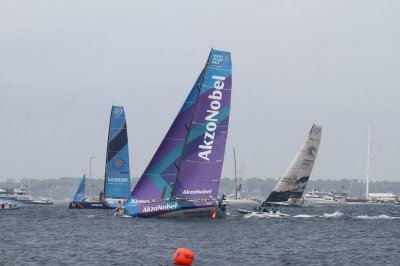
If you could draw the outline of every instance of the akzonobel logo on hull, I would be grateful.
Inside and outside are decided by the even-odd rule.
[[[176,203],[172,205],[160,205],[162,204],[155,206],[147,206],[143,208],[143,213],[155,212],[160,211],[172,210],[176,210],[178,206],[177,207],[177,203]]]

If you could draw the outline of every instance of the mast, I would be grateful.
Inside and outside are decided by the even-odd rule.
[[[113,104],[112,106],[110,116],[109,123],[109,127],[107,141],[107,148],[106,155],[105,170],[103,186],[103,198],[105,198],[106,193],[106,189],[107,171],[106,171],[108,160],[109,145],[110,141],[110,130],[112,119],[113,106],[114,108]]]
[[[366,176],[366,198],[368,201],[369,197],[369,178],[370,160],[370,143],[371,137],[370,130],[370,126],[369,124],[368,133],[368,141],[367,158]]]
[[[235,178],[235,198],[237,201],[238,197],[238,181],[237,172],[236,159],[235,148],[233,147],[234,160],[234,164]]]
[[[91,178],[91,171],[92,159],[96,157],[91,156],[90,159],[90,163],[89,178],[89,201],[91,198],[91,191],[92,187]]]

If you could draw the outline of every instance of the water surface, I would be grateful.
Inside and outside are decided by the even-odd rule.
[[[20,210],[10,211],[0,211],[1,236],[0,255],[2,265],[174,265],[172,255],[177,247],[185,247],[194,251],[196,256],[194,265],[378,265],[398,265],[400,258],[400,206],[383,204],[375,205],[329,205],[318,207],[283,208],[282,212],[288,213],[291,217],[275,218],[237,215],[231,207],[233,217],[226,219],[190,219],[174,220],[131,218],[120,218],[108,215],[105,210],[69,210],[67,204],[57,204],[50,206],[26,206]],[[253,207],[250,205],[237,207]]]

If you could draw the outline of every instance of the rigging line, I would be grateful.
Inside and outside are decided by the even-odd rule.
[[[111,130],[110,128],[112,124],[112,116],[113,108],[114,106],[112,105],[109,121],[109,129],[107,139],[107,149],[105,159],[105,166],[107,166],[109,150],[110,150],[109,144],[110,142],[110,134]],[[103,170],[105,170],[104,173],[103,191],[104,195],[106,195],[106,178],[107,174],[106,173],[106,169]],[[125,121],[120,131],[122,131],[122,129],[124,126],[125,125],[126,127],[126,121]],[[104,128],[103,132],[105,130]],[[115,136],[117,136],[116,134]],[[97,147],[96,148],[97,150]]]
[[[364,150],[364,148],[362,147],[359,152],[358,158],[356,164],[356,165],[353,171],[352,180],[350,184],[349,188],[347,192],[349,194],[354,180],[356,175],[357,170],[358,172],[360,161],[361,161],[361,157]]]
[[[89,155],[92,156],[96,153],[100,142],[102,137],[103,137],[105,130],[107,126],[107,125],[105,122],[102,130],[99,136],[95,145],[91,154]],[[90,162],[86,162],[85,165],[84,170],[83,168],[83,173],[86,173],[86,171],[90,166]]]
[[[175,193],[176,185],[180,172],[181,165],[184,159],[184,155],[186,148],[188,140],[189,135],[192,128],[192,124],[196,110],[199,100],[202,86],[204,82],[206,75],[209,62],[210,59],[212,54],[212,50],[211,49],[209,56],[205,65],[202,71],[203,75],[201,82],[198,84],[196,84],[197,88],[197,95],[195,105],[194,105],[189,125],[185,125],[187,129],[187,132],[180,158],[179,165],[177,169],[177,173],[175,178],[171,192],[171,198],[175,199]]]
[[[101,140],[104,135],[105,131],[107,127],[107,125],[105,122],[102,130],[101,133],[98,138],[95,146],[91,155],[94,155],[96,153],[99,146],[99,144]]]

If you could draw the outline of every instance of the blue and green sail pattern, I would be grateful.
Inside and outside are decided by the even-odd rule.
[[[76,192],[73,201],[76,202],[82,202],[84,200],[85,196],[86,183],[86,179],[85,175],[84,175],[81,180],[80,184],[77,191]]]
[[[109,129],[108,138],[104,187],[104,194],[105,198],[119,198],[124,199],[128,197],[131,191],[130,178],[129,156],[128,147],[127,127],[124,109],[122,106],[112,106]]]

